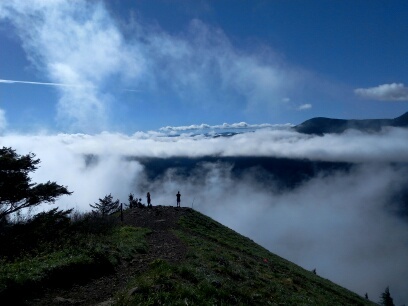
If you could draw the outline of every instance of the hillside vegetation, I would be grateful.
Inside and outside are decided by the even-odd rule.
[[[148,270],[130,281],[126,290],[117,295],[119,305],[161,304],[184,305],[372,305],[372,303],[355,294],[296,265],[275,255],[248,239],[196,211],[188,209],[188,213],[183,215],[172,232],[187,245],[187,252],[184,260],[176,265],[160,259],[151,262]],[[129,294],[129,290],[133,289],[133,294]]]
[[[30,220],[13,224],[4,224],[0,226],[0,305],[6,305],[33,304],[30,298],[42,293],[46,288],[52,288],[62,286],[70,286],[77,282],[84,282],[111,272],[124,260],[129,260],[137,253],[147,253],[147,244],[144,238],[150,230],[128,226],[119,226],[116,217],[103,218],[93,213],[78,215],[68,215],[71,211],[61,211],[54,209],[48,212],[39,214]]]
[[[9,305],[23,304],[30,305],[105,305],[373,305],[373,303],[270,252],[248,239],[193,209],[156,206],[152,208],[139,208],[129,209],[124,212],[124,219],[121,223],[119,215],[113,215],[108,223],[89,214],[68,222],[65,218],[65,225],[53,226],[55,238],[48,238],[48,243],[41,242],[15,257],[3,255],[0,271],[0,297],[2,301],[11,301]],[[48,221],[58,215],[65,217],[64,212],[54,211]],[[31,228],[31,236],[40,230]]]

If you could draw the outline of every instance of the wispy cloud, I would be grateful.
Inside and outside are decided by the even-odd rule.
[[[73,131],[91,132],[104,130],[108,126],[110,109],[113,102],[120,103],[112,92],[112,88],[129,88],[130,92],[142,88],[148,102],[149,96],[160,97],[155,103],[168,103],[205,109],[219,108],[221,104],[225,110],[238,111],[241,115],[258,114],[273,116],[289,95],[297,98],[307,91],[325,91],[323,84],[314,74],[290,65],[265,45],[250,51],[236,48],[222,29],[207,24],[197,19],[192,20],[182,32],[170,34],[157,26],[153,27],[133,19],[126,25],[127,31],[125,36],[119,24],[101,2],[87,1],[44,1],[36,0],[25,2],[11,0],[0,2],[0,17],[14,25],[28,58],[49,82],[39,82],[34,84],[57,87],[60,96],[57,108],[57,120],[64,127],[71,127]]]
[[[60,97],[57,110],[57,121],[63,126],[78,131],[86,131],[91,132],[106,128],[108,123],[109,103],[112,99],[111,95],[106,90],[114,78],[121,78],[136,77],[142,68],[144,61],[138,61],[138,52],[125,43],[122,35],[109,15],[102,2],[70,1],[63,0],[55,1],[35,1],[28,2],[14,1],[1,2],[0,7],[0,17],[14,25],[29,59],[38,70],[44,73],[49,82],[34,83],[40,85],[56,86],[59,90]]]
[[[220,29],[209,26],[199,20],[191,20],[187,33],[179,37],[170,36],[163,32],[159,32],[152,36],[147,36],[151,56],[155,59],[154,67],[159,82],[164,82],[169,86],[181,97],[194,103],[218,104],[222,100],[226,103],[234,98],[248,110],[260,105],[263,109],[267,105],[280,103],[283,92],[296,80],[289,69],[280,68],[281,61],[271,54],[264,55],[247,53],[236,50],[224,32]]]
[[[6,129],[7,125],[6,115],[4,110],[2,109],[0,109],[0,132],[4,131]]]
[[[307,110],[312,108],[312,105],[310,104],[304,104],[302,105],[301,105],[296,109],[300,111],[304,110]]]
[[[370,88],[359,88],[354,90],[355,94],[363,98],[375,100],[386,101],[408,101],[408,87],[401,83],[394,83],[390,84],[385,84]]]

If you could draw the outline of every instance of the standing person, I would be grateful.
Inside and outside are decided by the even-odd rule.
[[[148,207],[152,206],[151,203],[151,201],[150,192],[147,192],[147,205]]]
[[[181,198],[181,195],[179,191],[178,192],[176,195],[177,199],[177,207],[181,207],[180,206],[181,199],[180,201]]]

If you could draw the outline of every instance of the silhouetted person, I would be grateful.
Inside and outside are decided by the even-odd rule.
[[[151,199],[149,191],[147,194],[147,201],[148,207],[152,206],[151,203]]]
[[[181,195],[179,191],[178,192],[176,195],[177,199],[177,207],[180,207],[181,197]]]

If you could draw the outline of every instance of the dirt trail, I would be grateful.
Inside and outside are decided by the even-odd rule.
[[[28,305],[110,305],[109,301],[116,292],[125,287],[129,279],[143,272],[147,269],[149,263],[156,259],[163,259],[172,263],[181,261],[185,256],[187,248],[170,230],[177,227],[176,223],[181,216],[186,214],[191,210],[188,208],[178,208],[166,206],[157,206],[150,208],[137,208],[125,211],[123,224],[134,226],[150,228],[152,232],[147,238],[149,249],[147,254],[137,254],[131,261],[123,262],[117,267],[113,273],[97,278],[89,280],[83,284],[79,282],[68,288],[56,288],[46,290],[42,296],[26,302]]]

